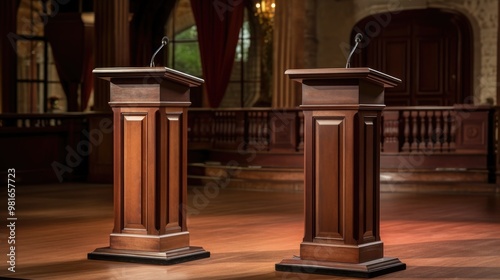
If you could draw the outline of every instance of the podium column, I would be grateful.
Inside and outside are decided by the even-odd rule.
[[[88,259],[122,261],[157,264],[171,264],[209,257],[210,253],[202,248],[190,246],[189,231],[187,230],[185,205],[187,200],[187,109],[190,104],[190,88],[201,85],[204,80],[167,68],[107,68],[94,70],[95,76],[110,81],[110,105],[113,109],[114,147],[114,227],[110,237],[110,247],[100,248],[88,254]]]
[[[305,232],[303,241],[300,245],[300,257],[285,259],[276,265],[276,270],[283,271],[362,277],[371,277],[405,269],[405,265],[396,258],[384,257],[383,244],[380,238],[379,213],[380,134],[381,114],[384,107],[384,89],[396,85],[400,80],[380,72],[367,68],[333,68],[329,69],[303,69],[289,70],[285,72],[291,79],[302,83],[302,108],[304,113],[305,141],[304,157],[305,187]]]

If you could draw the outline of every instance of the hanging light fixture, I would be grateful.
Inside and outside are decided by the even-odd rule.
[[[256,13],[259,18],[263,20],[270,21],[272,22],[273,18],[274,18],[275,8],[276,7],[275,0],[258,0],[256,4],[255,5],[256,9]]]

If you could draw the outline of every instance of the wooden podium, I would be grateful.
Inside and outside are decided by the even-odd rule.
[[[110,237],[110,247],[99,248],[88,254],[88,259],[122,261],[157,264],[171,264],[209,257],[210,253],[202,248],[190,246],[190,239],[186,223],[187,179],[187,109],[190,104],[190,88],[200,86],[204,81],[198,78],[167,68],[160,67],[152,68],[103,68],[92,71],[96,76],[110,82],[110,105],[113,111],[114,145],[114,227]]]
[[[337,275],[357,277],[372,277],[405,269],[406,265],[396,258],[384,257],[383,244],[380,238],[379,213],[380,135],[381,113],[384,107],[384,89],[399,84],[401,80],[368,68],[331,68],[329,69],[300,69],[288,70],[284,73],[292,80],[302,83],[302,108],[304,113],[305,141],[304,157],[305,187],[305,232],[303,241],[300,245],[300,257],[282,260],[275,268],[280,271]]]

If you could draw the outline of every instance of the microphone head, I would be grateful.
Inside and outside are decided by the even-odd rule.
[[[167,45],[169,41],[169,40],[167,36],[165,36],[163,37],[161,43],[162,41],[162,45]]]
[[[355,36],[354,40],[357,44],[358,43],[363,39],[363,35],[361,33],[357,33]]]

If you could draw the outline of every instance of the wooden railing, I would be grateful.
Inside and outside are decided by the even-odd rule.
[[[437,152],[451,152],[455,151],[456,145],[456,125],[455,118],[456,112],[453,107],[428,107],[424,108],[416,107],[389,107],[384,110],[382,145],[382,152],[418,152],[431,150]]]
[[[295,109],[286,109],[250,108],[248,109],[193,109],[189,110],[189,128],[188,137],[189,149],[201,149],[244,150],[257,148],[258,151],[279,152],[295,152],[303,150],[303,115],[301,110]]]
[[[0,174],[5,173],[7,169],[16,168],[16,183],[37,183],[87,180],[89,167],[89,155],[96,152],[99,145],[103,142],[102,131],[98,136],[90,124],[96,116],[100,118],[99,114],[77,113],[67,113],[63,114],[0,114]],[[107,150],[113,147],[100,147]]]
[[[456,105],[447,107],[388,107],[384,110],[383,117],[382,151],[388,153],[433,151],[438,153],[469,152],[481,152],[486,153],[491,148],[494,132],[494,109],[489,106]]]
[[[303,168],[303,148],[304,135],[302,111],[297,109],[244,108],[246,109],[189,109],[188,155],[190,162],[205,162],[209,161],[225,163],[232,162],[240,166],[269,166],[295,168]]]
[[[381,126],[381,168],[402,170],[429,169],[473,169],[488,172],[494,179],[496,166],[495,131],[495,109],[488,106],[473,106],[458,105],[446,107],[387,107],[383,112],[383,120]],[[112,122],[111,114],[96,114],[77,113],[73,114],[0,114],[0,173],[7,168],[19,168],[18,174],[27,182],[59,181],[53,162],[60,163],[59,170],[65,180],[97,178],[93,181],[112,181],[112,133],[101,131],[101,121]],[[237,109],[193,109],[188,110],[188,138],[189,160],[193,162],[218,161],[224,163],[234,159],[241,165],[303,167],[304,132],[303,115],[301,109],[281,109],[259,108]],[[98,140],[88,138],[91,130],[104,136]]]
[[[434,169],[438,168],[455,169],[479,169],[494,173],[494,137],[495,133],[494,116],[494,108],[487,106],[455,105],[456,106],[438,107],[423,106],[413,107],[387,107],[383,112],[381,147],[381,168],[392,169]],[[269,109],[192,109],[189,114],[189,149],[236,150],[256,149],[261,152],[303,152],[303,117],[300,109],[275,110]],[[414,160],[418,154],[420,160]]]
[[[436,168],[461,170],[465,169],[484,170],[492,182],[495,171],[495,109],[489,106],[456,105],[447,107],[387,107],[383,113],[382,141],[381,146],[381,167],[397,169],[432,169]]]

